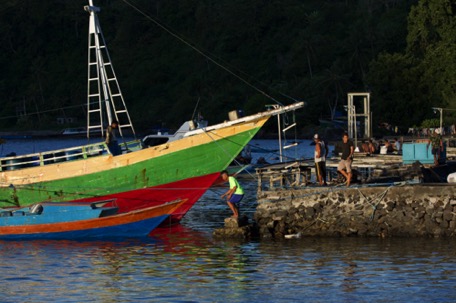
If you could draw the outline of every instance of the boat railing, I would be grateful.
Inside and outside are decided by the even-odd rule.
[[[141,142],[141,140],[132,140],[134,141],[129,141],[121,143],[120,146],[122,150],[122,153],[127,153],[139,150],[143,148]]]
[[[109,150],[105,142],[86,145],[43,152],[24,155],[0,158],[0,171],[6,171],[46,165],[69,161],[72,161],[109,154]],[[139,140],[127,142],[120,144],[123,153],[125,153],[140,149],[141,145]]]

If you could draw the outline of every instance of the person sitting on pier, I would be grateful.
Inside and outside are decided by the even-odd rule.
[[[327,185],[326,180],[326,159],[328,152],[328,148],[326,148],[324,141],[322,141],[319,135],[315,134],[314,136],[315,148],[314,158],[315,162],[315,168],[316,176],[318,181],[321,186],[326,185]]]
[[[387,153],[389,154],[393,152],[393,146],[391,142],[388,141],[390,140],[385,139],[385,145]]]
[[[362,150],[362,152],[368,154],[370,154],[369,146],[367,142],[364,140],[363,139],[361,144]]]
[[[400,140],[397,139],[399,138],[394,138],[394,144],[393,148],[396,153],[397,151],[397,154],[402,154],[402,144]]]
[[[375,144],[374,144],[372,139],[369,139],[368,144],[368,149],[370,154],[372,154],[376,153],[376,148]]]
[[[352,171],[351,167],[353,159],[354,151],[354,147],[353,143],[349,138],[347,133],[344,133],[342,140],[343,140],[342,145],[341,144],[342,150],[341,161],[340,161],[337,169],[339,173],[341,173],[346,179],[346,185],[349,186],[351,181],[352,175]]]
[[[233,217],[238,219],[239,215],[239,204],[242,199],[244,196],[244,191],[243,189],[238,182],[235,177],[231,176],[229,176],[227,171],[225,170],[221,172],[221,176],[224,182],[229,181],[230,189],[220,197],[222,198],[226,197],[226,200],[228,205],[232,211],[233,213]]]

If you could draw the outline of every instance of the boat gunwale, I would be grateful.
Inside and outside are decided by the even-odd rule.
[[[33,167],[40,166],[45,166],[62,162],[74,161],[93,157],[97,157],[105,155],[109,155],[109,150],[105,142],[97,142],[99,143],[94,143],[47,151],[16,156],[4,157],[0,157],[0,171],[9,171]],[[137,146],[141,145],[140,140],[134,140],[119,144],[128,150],[135,145]],[[28,166],[15,169],[13,167],[23,165],[28,165]],[[47,157],[48,155],[52,155],[51,157]],[[106,151],[106,154],[102,153]],[[9,163],[8,161],[13,161]]]
[[[298,102],[290,105],[285,106],[281,106],[275,109],[262,112],[256,114],[243,117],[235,120],[227,121],[221,123],[206,127],[193,130],[186,133],[183,137],[187,137],[206,132],[220,129],[224,127],[229,127],[241,123],[251,122],[257,120],[259,120],[265,117],[269,117],[281,114],[290,111],[298,109],[304,106],[306,104],[303,102]]]

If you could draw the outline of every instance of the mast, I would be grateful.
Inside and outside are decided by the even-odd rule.
[[[88,0],[89,6],[84,6],[84,10],[90,14],[89,23],[88,48],[88,83],[87,112],[87,136],[89,139],[91,130],[95,130],[100,132],[104,135],[105,128],[115,120],[119,121],[119,133],[123,138],[123,131],[129,129],[133,135],[136,135],[114,70],[104,36],[102,32],[97,14],[101,9],[93,5],[93,0]]]

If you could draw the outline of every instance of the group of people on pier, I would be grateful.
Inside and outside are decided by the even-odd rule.
[[[345,178],[344,184],[348,187],[351,185],[353,173],[352,166],[355,151],[363,152],[367,155],[376,154],[384,154],[391,153],[402,154],[402,141],[395,138],[390,141],[386,139],[378,142],[372,139],[361,142],[360,148],[355,146],[347,133],[343,133],[342,142],[338,144],[337,153],[340,153],[340,160],[337,167],[337,172]],[[329,152],[329,148],[319,134],[314,134],[313,139],[315,144],[314,157],[316,180],[320,186],[327,186],[327,181],[326,160]],[[222,171],[221,176],[224,181],[229,181],[230,185],[230,189],[220,197],[226,199],[227,203],[233,213],[233,217],[239,217],[239,202],[242,200],[244,193],[242,188],[234,177],[228,175],[227,171]],[[435,131],[428,140],[428,145],[432,150],[434,157],[434,162],[435,166],[439,165],[440,154],[443,149],[442,137],[438,131]]]
[[[338,144],[337,153],[342,154],[336,171],[341,174],[345,179],[345,185],[350,186],[352,178],[352,164],[355,151],[363,152],[367,155],[378,154],[402,154],[402,140],[395,138],[392,140],[385,139],[377,142],[372,139],[362,141],[360,148],[355,146],[353,142],[349,137],[347,133],[344,133],[342,137],[342,142]],[[322,186],[327,186],[326,177],[326,158],[328,154],[328,150],[327,146],[318,133],[313,136],[315,147],[314,155],[316,178],[319,185]],[[443,140],[438,128],[431,135],[427,141],[428,145],[434,158],[434,166],[438,166],[440,162],[440,156],[443,149]]]

